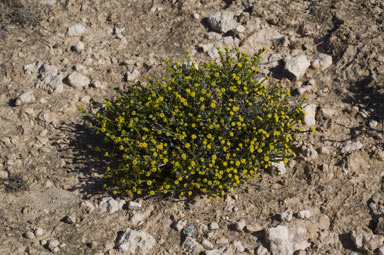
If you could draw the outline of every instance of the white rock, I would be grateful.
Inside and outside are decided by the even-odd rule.
[[[88,104],[90,103],[91,97],[88,95],[84,95],[86,96],[81,97],[79,101],[83,103]]]
[[[374,120],[371,120],[369,123],[369,127],[372,128],[376,128],[378,125],[378,121]]]
[[[52,5],[56,4],[57,0],[40,0],[40,3],[43,4],[48,5]]]
[[[130,71],[126,72],[125,76],[125,80],[128,81],[136,81],[140,75],[140,73],[137,69],[133,68]]]
[[[60,244],[60,242],[56,239],[51,239],[47,241],[47,245],[50,250],[51,250],[58,247]]]
[[[140,209],[142,206],[140,202],[130,201],[128,203],[128,208],[132,210]]]
[[[34,232],[34,233],[36,237],[40,237],[43,236],[44,232],[45,231],[41,228],[39,227],[35,229]]]
[[[27,239],[31,239],[29,240],[35,239],[35,234],[33,232],[29,231],[27,231],[24,235]]]
[[[57,67],[52,65],[44,64],[39,69],[39,75],[38,77],[39,79],[36,85],[37,88],[41,88],[50,93],[59,93],[63,92],[63,85],[62,81],[63,79],[62,74],[59,73]]]
[[[76,88],[82,88],[90,83],[90,79],[87,77],[77,72],[74,72],[68,76],[67,79],[68,85],[72,86]]]
[[[285,226],[277,226],[277,227],[266,229],[266,240],[270,246],[270,250],[273,255],[292,255],[296,250],[310,248],[310,244],[307,240],[307,230],[304,228],[299,226],[294,228],[289,228]]]
[[[80,41],[79,41],[74,45],[73,49],[77,52],[80,52],[84,50],[85,48],[84,43]]]
[[[87,201],[83,201],[81,204],[82,207],[86,208],[86,209],[88,212],[92,212],[95,208],[95,207],[92,202],[85,200]]]
[[[236,221],[235,227],[236,231],[240,231],[239,232],[243,231],[243,230],[246,226],[246,224],[244,220],[242,220],[237,222]]]
[[[205,238],[202,242],[202,245],[206,248],[211,249],[215,248],[214,247],[213,243],[206,239]]]
[[[300,54],[295,56],[285,58],[284,60],[285,64],[284,68],[289,78],[293,80],[299,80],[305,74],[307,70],[310,65],[310,63],[306,56],[304,54]]]
[[[304,124],[310,127],[316,125],[315,114],[316,116],[316,110],[317,106],[314,104],[309,104],[303,108],[303,110],[306,114],[304,116]]]
[[[194,238],[187,236],[182,244],[182,249],[187,252],[196,253],[198,253],[202,251],[203,250],[203,246],[197,242]]]
[[[126,202],[122,200],[117,201],[111,197],[104,197],[99,204],[99,207],[100,209],[108,211],[108,213],[112,214],[116,212],[122,208]]]
[[[351,239],[357,248],[362,251],[373,251],[383,246],[384,240],[384,236],[380,235],[374,235],[374,234],[370,232],[366,232],[362,230],[353,230],[350,234]]]
[[[227,243],[229,242],[227,238],[223,237],[220,238],[215,242],[219,245],[229,244]]]
[[[316,69],[316,70],[320,69],[322,71],[326,70],[331,64],[332,66],[332,56],[322,53],[318,53],[315,58],[311,64],[312,68]]]
[[[211,230],[215,230],[219,229],[219,226],[217,222],[211,222],[209,225],[209,229]]]
[[[220,248],[212,250],[208,250],[204,251],[205,255],[228,255],[233,254],[228,249],[224,247],[220,247]]]
[[[34,96],[32,91],[27,91],[29,92],[26,92],[22,94],[16,99],[16,103],[15,104],[19,106],[20,105],[26,104],[29,103],[35,102],[36,100]]]
[[[347,153],[355,151],[360,149],[363,148],[363,144],[359,141],[354,142],[352,141],[348,141],[344,143],[341,149],[342,154],[343,153]]]
[[[277,173],[278,175],[282,175],[286,173],[286,170],[285,165],[283,161],[278,162],[280,163],[273,162],[271,163],[272,165],[272,171]]]
[[[175,227],[177,231],[181,231],[187,224],[187,220],[182,220],[184,219],[180,220],[176,223]]]
[[[311,217],[311,213],[310,210],[303,210],[298,212],[298,217],[302,219],[309,219]]]
[[[320,150],[321,155],[322,154],[329,155],[331,153],[328,147],[321,147]]]
[[[70,36],[77,36],[81,35],[86,32],[86,28],[82,25],[80,24],[76,24],[74,25],[69,28],[68,29],[67,35]]]
[[[243,33],[244,32],[246,28],[242,25],[238,25],[236,28],[236,32],[241,33]]]
[[[216,32],[208,32],[206,35],[207,39],[214,41],[218,41],[222,39],[222,35]]]
[[[263,246],[259,246],[256,251],[256,255],[270,255],[270,251],[269,253],[268,249]]]
[[[303,155],[306,159],[307,160],[313,160],[317,159],[318,155],[317,151],[315,149],[312,144],[306,142],[301,146],[301,150]]]
[[[28,64],[23,67],[24,73],[29,74],[34,73],[38,71],[42,64],[38,62],[36,62],[32,64]]]
[[[7,179],[9,175],[7,171],[1,170],[0,171],[0,179]]]
[[[287,211],[283,212],[280,216],[281,220],[284,221],[288,221],[288,222],[292,220],[293,216],[293,213],[290,211]]]
[[[325,118],[330,118],[335,114],[335,110],[331,109],[326,109],[322,108],[321,107],[320,112]]]
[[[221,11],[212,14],[209,16],[208,21],[212,29],[221,33],[225,33],[236,28],[239,24],[234,20],[233,15],[234,17],[234,13],[227,11]]]
[[[242,47],[241,45],[242,50],[246,51],[247,52],[251,55],[256,53],[261,49],[264,47],[269,48],[273,47],[272,46],[272,42],[280,39],[284,37],[279,32],[279,31],[270,26],[266,26],[265,28],[264,26],[259,28],[255,29],[255,32],[250,35],[247,39],[242,42]]]
[[[143,231],[136,231],[129,228],[127,228],[127,229],[118,239],[116,246],[119,249],[126,252],[125,254],[129,255],[142,254],[144,255],[149,254],[153,247],[156,243],[156,241],[152,236],[147,233]]]
[[[136,213],[130,218],[130,222],[134,225],[136,225],[140,224],[147,218],[151,215],[153,208],[152,206],[146,209],[145,212],[141,213]]]
[[[240,253],[245,251],[245,249],[241,242],[242,241],[233,241],[233,242],[232,244],[235,249],[236,252],[240,252]]]

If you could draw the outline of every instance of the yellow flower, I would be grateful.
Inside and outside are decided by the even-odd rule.
[[[186,149],[190,148],[191,144],[190,143],[186,143],[185,146]]]

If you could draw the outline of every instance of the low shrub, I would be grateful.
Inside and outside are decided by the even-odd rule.
[[[112,101],[104,101],[105,109],[94,115],[87,113],[91,120],[90,127],[104,138],[105,144],[97,148],[111,164],[105,170],[106,188],[112,189],[114,194],[145,195],[154,195],[160,193],[181,196],[204,193],[218,199],[228,191],[232,191],[258,176],[259,170],[269,168],[272,162],[287,162],[289,158],[296,156],[292,149],[296,134],[304,131],[298,127],[304,114],[301,107],[302,101],[292,103],[292,98],[288,89],[261,74],[257,69],[264,49],[252,56],[238,50],[232,52],[226,48],[224,52],[219,49],[220,64],[211,62],[199,65],[191,61],[188,53],[183,63],[171,63],[167,60],[167,77],[156,80],[149,77],[146,84],[138,83],[128,88],[127,93]]]

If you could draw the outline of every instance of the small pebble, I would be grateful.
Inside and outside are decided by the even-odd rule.
[[[369,127],[372,128],[376,128],[378,126],[378,122],[374,120],[371,120],[369,123]]]
[[[211,222],[209,225],[209,229],[211,230],[215,230],[219,229],[219,226],[217,222]]]
[[[55,248],[59,248],[57,247],[61,244],[60,243],[57,239],[51,239],[47,241],[48,248],[51,250]]]
[[[186,220],[180,220],[176,223],[175,227],[177,231],[180,231],[186,226],[187,222]]]
[[[240,231],[239,232],[243,231],[243,229],[244,229],[246,225],[245,221],[242,220],[242,221],[237,222],[235,225],[235,226],[236,231]]]
[[[298,217],[302,219],[309,219],[311,217],[311,213],[310,210],[303,210],[298,213]]]
[[[129,200],[128,207],[129,209],[134,210],[142,208],[140,207],[142,206],[140,202],[130,201]]]
[[[44,232],[44,230],[43,229],[38,227],[38,229],[37,227],[34,231],[34,233],[36,237],[40,237],[43,236]]]
[[[227,243],[229,242],[227,238],[223,237],[222,237],[215,242],[219,245],[229,244]]]
[[[206,248],[211,249],[215,248],[214,247],[213,243],[206,239],[205,238],[202,242],[202,245]]]
[[[28,231],[24,234],[25,238],[30,239],[30,240],[35,239],[35,234],[33,232],[29,231]]]
[[[80,41],[78,42],[77,42],[73,48],[76,52],[80,52],[84,50],[85,48],[84,44],[82,44],[84,43]]]

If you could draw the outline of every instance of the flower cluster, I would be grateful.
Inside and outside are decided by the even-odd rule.
[[[224,52],[220,50],[220,64],[210,62],[199,66],[190,60],[188,53],[184,63],[171,63],[166,59],[168,77],[155,80],[149,77],[146,84],[138,83],[130,87],[126,94],[113,101],[105,101],[105,110],[94,115],[90,115],[92,120],[90,127],[95,129],[97,134],[103,136],[106,144],[105,148],[98,148],[106,158],[110,158],[111,165],[106,168],[105,176],[110,182],[104,186],[112,189],[115,194],[120,193],[132,195],[146,194],[153,195],[159,193],[183,196],[202,193],[219,198],[228,191],[236,191],[237,186],[245,184],[258,175],[259,169],[271,167],[271,162],[287,161],[291,157],[296,156],[292,149],[296,133],[304,132],[298,127],[304,114],[300,104],[290,104],[290,91],[283,86],[275,83],[267,77],[262,77],[257,67],[264,49],[252,56],[238,50],[233,54],[226,48]]]

